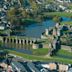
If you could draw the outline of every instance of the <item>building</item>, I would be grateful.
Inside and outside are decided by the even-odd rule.
[[[72,2],[72,0],[56,0],[59,2],[63,3],[64,2],[68,3]]]
[[[44,0],[37,0],[35,1],[39,4],[42,4],[46,1]]]
[[[50,63],[49,66],[50,70],[56,70],[57,69],[57,65],[54,63]]]
[[[0,26],[0,30],[4,30],[5,28],[5,26]]]
[[[65,6],[59,5],[59,8],[64,11],[65,10],[67,9]]]
[[[42,67],[52,70],[57,70],[57,65],[54,63],[50,63],[48,64],[42,64]]]
[[[62,72],[68,72],[68,65],[60,64],[59,65],[59,71]]]

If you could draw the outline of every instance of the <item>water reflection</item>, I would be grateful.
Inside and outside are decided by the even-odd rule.
[[[28,54],[32,54],[31,48],[32,50],[32,45],[28,44],[29,45],[25,44],[21,44],[9,43],[4,43],[3,45],[3,49],[4,48],[12,50],[19,52],[25,53]]]
[[[31,49],[32,45],[27,44],[29,45],[25,44],[21,44],[9,43],[5,43],[3,44],[5,47],[12,48],[16,48],[29,50]]]

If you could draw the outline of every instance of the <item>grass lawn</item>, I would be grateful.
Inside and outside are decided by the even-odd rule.
[[[68,17],[72,17],[72,13],[62,12],[46,12],[45,11],[44,16],[63,16]]]
[[[68,59],[65,59],[57,57],[49,57],[45,56],[47,57],[43,56],[40,56],[30,55],[22,53],[16,52],[17,51],[7,50],[11,53],[17,55],[30,60],[37,61],[44,61],[57,62],[64,63],[68,64],[68,63],[72,64],[72,60]]]
[[[34,20],[36,19],[32,19],[26,18],[28,19],[22,19],[23,24],[24,23],[28,23],[28,24],[32,23],[36,23],[37,21]]]
[[[68,7],[70,8],[68,9],[72,9],[72,3],[70,3]]]
[[[48,54],[49,49],[47,48],[41,48],[37,49],[32,49],[33,55],[41,55],[39,56],[44,55]]]
[[[0,34],[5,34],[11,32],[11,30],[10,29],[6,29],[4,30],[0,30]]]
[[[53,0],[47,0],[47,3],[51,3],[55,1]]]
[[[67,56],[71,56],[72,58],[72,52],[68,52],[67,50],[62,50],[62,49],[58,51],[57,54],[66,55]]]
[[[0,30],[1,35],[2,34],[6,32],[4,30]]]
[[[68,21],[70,22],[61,22],[61,25],[66,25],[64,24],[68,25],[72,25],[72,21]]]

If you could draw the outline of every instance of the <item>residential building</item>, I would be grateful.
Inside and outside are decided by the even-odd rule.
[[[68,70],[68,65],[60,64],[59,65],[59,71],[62,72],[67,72]]]
[[[72,2],[72,0],[56,0],[59,2],[68,2],[68,3]]]

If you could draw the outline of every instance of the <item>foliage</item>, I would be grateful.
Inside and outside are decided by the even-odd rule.
[[[53,21],[58,22],[60,22],[60,17],[56,16],[53,18]]]

